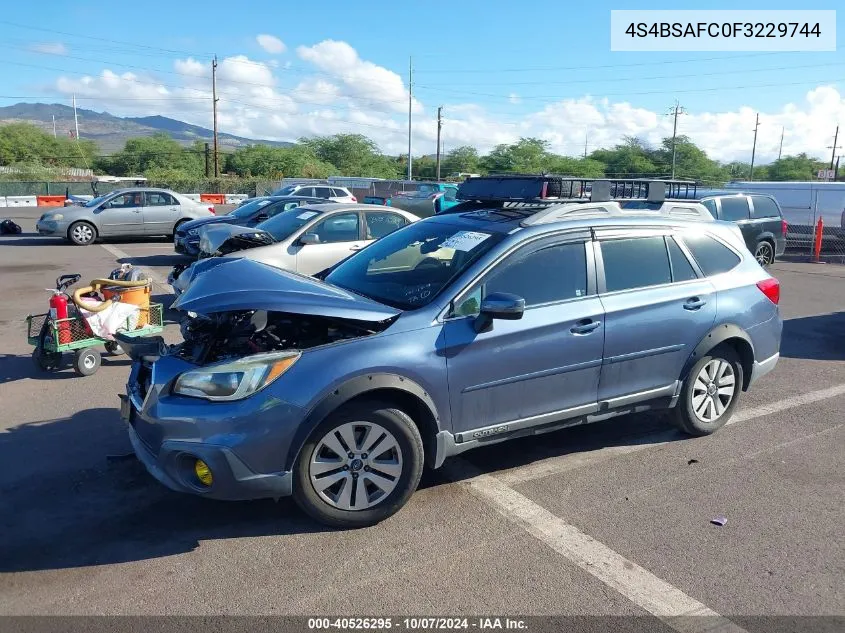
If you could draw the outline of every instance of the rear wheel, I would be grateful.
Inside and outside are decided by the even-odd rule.
[[[754,254],[755,258],[760,265],[766,267],[775,262],[775,258],[774,249],[771,243],[767,241],[761,241],[757,246]]]
[[[186,219],[182,219],[175,224],[174,227],[172,234],[170,235],[170,239],[173,239],[180,226],[184,225],[186,223],[191,220]]]
[[[79,221],[72,224],[68,231],[68,237],[71,242],[76,245],[86,245],[90,244],[95,240],[97,235],[95,227],[87,222]]]
[[[374,400],[346,405],[331,415],[316,428],[301,450],[294,469],[294,499],[303,510],[318,521],[335,527],[356,528],[375,524],[397,512],[408,500],[419,484],[423,466],[423,444],[417,427],[406,413]]]
[[[700,359],[692,368],[683,385],[680,397],[680,401],[674,411],[675,421],[679,428],[687,434],[699,436],[711,434],[728,422],[739,400],[743,383],[743,370],[739,357],[733,349],[727,346],[719,346]]]

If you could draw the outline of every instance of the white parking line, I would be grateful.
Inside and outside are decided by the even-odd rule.
[[[679,437],[679,432],[672,429],[635,438],[637,443],[628,445],[607,447],[581,453],[570,453],[545,459],[496,474],[496,478],[509,485],[516,485],[541,478],[570,471],[579,468],[600,463],[612,458],[666,445]],[[726,425],[744,422],[845,394],[845,383],[787,398],[762,406],[736,412]]]
[[[673,629],[685,633],[744,633],[745,630],[665,581],[569,524],[491,475],[480,474],[464,460],[456,460],[453,468],[462,471],[454,474],[456,479],[470,476],[461,483],[471,494],[490,504],[503,516],[522,527],[533,536],[585,571],[616,591],[641,608],[660,619]]]
[[[142,269],[145,274],[163,291],[169,294],[173,293],[172,289],[167,282],[156,273],[148,268],[138,267]],[[133,257],[123,251],[109,244],[100,244],[100,246],[110,253],[115,256],[116,259],[130,259]]]

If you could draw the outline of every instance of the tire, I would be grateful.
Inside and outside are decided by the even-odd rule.
[[[684,381],[679,401],[673,412],[675,422],[682,431],[692,436],[702,436],[711,434],[728,422],[739,401],[743,382],[743,369],[739,357],[733,349],[723,345],[712,350],[696,362]],[[726,391],[731,385],[733,388],[729,395]],[[728,382],[732,376],[733,384]]]
[[[94,242],[97,236],[97,232],[95,227],[89,223],[84,221],[80,221],[72,223],[68,230],[68,238],[73,244],[82,246],[90,244]]]
[[[171,241],[173,239],[180,226],[190,221],[189,219],[182,219],[177,222],[174,226],[173,230],[169,237],[170,237]]]
[[[101,354],[96,350],[90,347],[77,350],[74,355],[73,364],[74,371],[80,376],[89,376],[95,374],[101,363]]]
[[[125,353],[121,347],[117,342],[113,341],[106,341],[104,344],[105,350],[111,355],[119,355]]]
[[[423,469],[424,451],[419,431],[411,418],[404,412],[380,401],[364,401],[341,407],[317,426],[303,446],[294,466],[293,496],[297,504],[309,515],[321,523],[340,528],[358,528],[373,525],[396,513],[409,499],[418,486]],[[349,442],[355,443],[350,459]],[[348,438],[345,446],[339,441],[344,437]]]
[[[775,250],[773,244],[767,240],[763,240],[758,243],[755,249],[754,256],[757,261],[761,266],[766,267],[775,262]]]
[[[40,331],[37,344],[32,354],[33,361],[40,370],[49,372],[56,371],[61,368],[62,354],[58,352],[51,351],[46,349],[46,344],[52,344],[52,330],[49,319],[44,323]]]

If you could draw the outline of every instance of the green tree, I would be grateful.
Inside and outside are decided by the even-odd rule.
[[[441,176],[445,177],[455,175],[459,173],[479,173],[481,168],[479,155],[477,150],[473,147],[469,146],[461,146],[451,150],[442,158],[441,171]]]
[[[828,164],[815,158],[809,157],[805,152],[794,156],[786,156],[773,162],[767,166],[768,180],[785,181],[807,181],[816,179],[818,170],[827,168]],[[755,168],[755,179],[763,179],[757,177],[757,168]]]
[[[611,149],[601,149],[593,151],[589,158],[605,165],[605,173],[610,177],[618,178],[631,177],[650,177],[661,175],[662,170],[655,163],[652,157],[653,152],[643,143],[637,139],[625,136],[622,143],[617,145]]]
[[[587,178],[598,178],[605,175],[605,165],[598,161],[588,158],[580,158],[552,155],[548,159],[546,172],[568,176]]]
[[[414,159],[412,166],[413,176],[418,179],[434,180],[436,176],[436,158],[429,156],[421,156]],[[441,164],[441,176],[443,175]]]
[[[185,148],[166,133],[158,133],[151,136],[131,138],[126,141],[124,148],[110,157],[108,161],[101,162],[99,166],[117,175],[126,176],[146,174],[152,170],[166,170],[172,173],[182,173],[186,177],[195,177],[204,176],[204,145],[198,142],[191,148]]]
[[[91,167],[97,150],[96,144],[89,140],[70,139],[65,137],[55,138],[31,123],[15,123],[0,126],[0,165],[13,165],[21,163],[46,166]]]
[[[547,141],[533,137],[529,138],[521,138],[514,144],[499,144],[487,155],[482,160],[482,164],[488,171],[497,172],[538,173],[544,170],[549,158]]]
[[[338,134],[331,136],[300,139],[300,144],[312,150],[318,159],[335,166],[341,176],[364,176],[386,178],[394,178],[399,175],[395,159],[382,155],[376,143],[365,136],[358,134]]]
[[[704,151],[696,146],[687,136],[681,135],[675,138],[675,174],[677,178],[694,179],[712,183],[726,180],[729,174],[725,168],[716,161],[710,159]],[[671,175],[672,167],[672,140],[670,136],[662,140],[661,147],[652,154],[653,160],[659,170]]]

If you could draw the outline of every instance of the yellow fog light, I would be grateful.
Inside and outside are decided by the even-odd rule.
[[[206,486],[211,486],[213,479],[211,471],[207,464],[203,460],[197,459],[194,466],[194,470],[197,477],[202,484]]]

